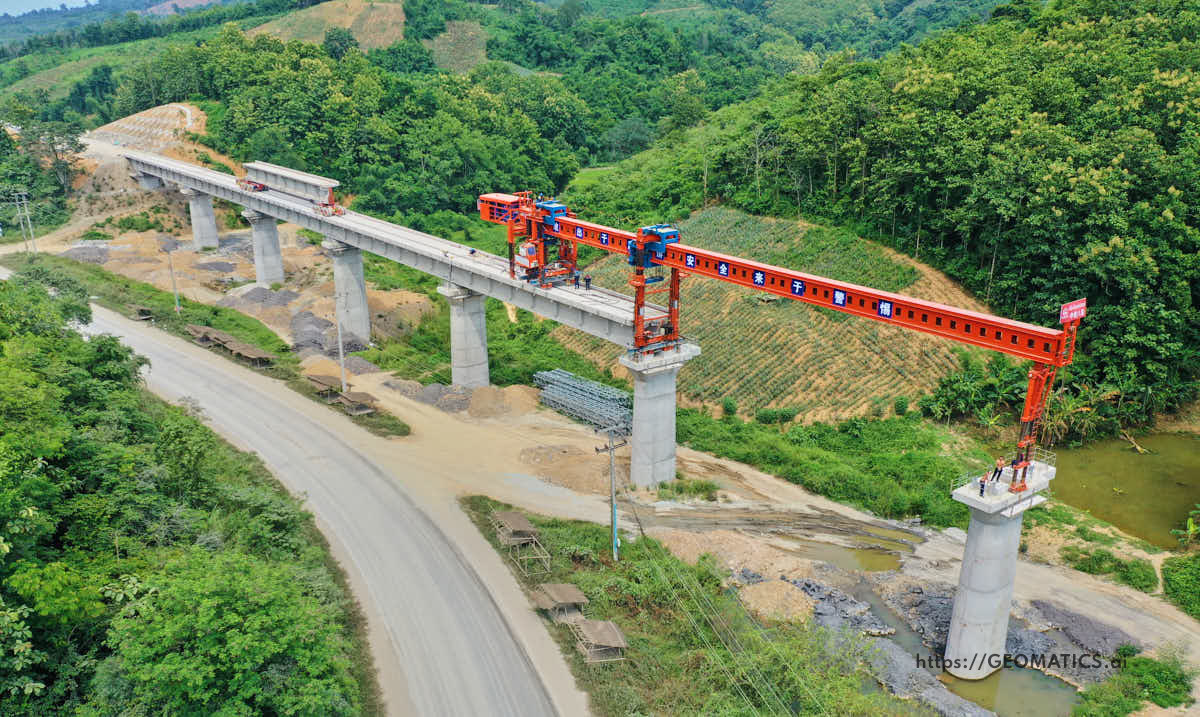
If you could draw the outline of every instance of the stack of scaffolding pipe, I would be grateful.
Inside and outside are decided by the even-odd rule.
[[[599,429],[616,429],[617,433],[628,434],[632,427],[632,404],[630,394],[617,389],[584,379],[561,369],[535,373],[535,383],[542,388],[540,402],[556,410]]]

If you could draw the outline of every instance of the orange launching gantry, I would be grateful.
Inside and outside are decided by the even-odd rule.
[[[560,202],[521,192],[515,194],[493,193],[480,196],[477,205],[482,219],[507,226],[510,274],[545,288],[578,276],[577,245],[582,244],[625,256],[633,272],[629,283],[634,289],[634,353],[652,354],[672,348],[680,342],[679,287],[681,278],[691,275],[707,277],[837,311],[989,349],[1032,361],[1018,447],[1019,466],[1025,476],[1058,368],[1072,363],[1078,324],[1086,312],[1086,299],[1063,305],[1060,315],[1063,329],[1052,329],[817,276],[682,244],[678,230],[668,225],[652,225],[632,232],[583,221]],[[646,303],[648,295],[668,292],[665,314]],[[1026,489],[1024,477],[1012,487],[1017,493]],[[649,288],[664,281],[664,287]]]

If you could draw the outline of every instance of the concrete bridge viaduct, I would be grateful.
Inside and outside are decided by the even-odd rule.
[[[441,278],[440,292],[450,303],[452,383],[474,388],[489,384],[484,298],[490,296],[626,348],[632,347],[633,301],[627,296],[600,288],[585,291],[556,287],[545,290],[509,276],[507,260],[437,237],[351,211],[335,217],[318,214],[309,200],[275,191],[245,191],[230,175],[153,154],[129,151],[124,154],[135,178],[144,189],[178,188],[189,203],[195,250],[217,247],[217,227],[211,198],[216,197],[241,205],[252,229],[256,281],[266,287],[285,278],[275,220],[286,221],[321,233],[333,261],[337,316],[344,330],[364,340],[371,334],[362,256],[364,250]],[[686,361],[700,354],[698,345],[686,343],[676,350],[648,357],[628,353],[619,359],[632,375],[634,387],[634,412],[631,445],[631,481],[642,488],[652,486],[675,477],[675,421],[677,372]]]

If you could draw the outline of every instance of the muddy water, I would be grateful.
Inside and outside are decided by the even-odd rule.
[[[1055,497],[1075,507],[1089,511],[1096,517],[1113,524],[1122,530],[1164,548],[1175,548],[1179,545],[1169,530],[1181,527],[1190,509],[1200,502],[1200,437],[1183,434],[1159,434],[1136,439],[1150,454],[1137,454],[1125,440],[1105,441],[1081,449],[1058,449],[1057,476],[1051,485]]]
[[[980,706],[995,712],[1001,717],[1057,717],[1070,714],[1079,697],[1073,686],[1035,670],[1012,667],[999,670],[983,680],[971,681],[957,679],[944,672],[938,676],[949,691]],[[855,598],[870,603],[873,612],[897,631],[890,637],[915,658],[932,659],[933,651],[922,643],[921,638],[863,581],[851,593]]]

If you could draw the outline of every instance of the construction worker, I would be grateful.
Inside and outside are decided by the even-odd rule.
[[[592,276],[590,275],[585,275],[584,279],[585,285],[585,290],[590,290],[592,280]]]
[[[995,462],[995,468],[992,475],[991,480],[994,481],[998,480],[1001,476],[1003,471],[1004,466],[1004,462],[1003,458],[997,458]]]
[[[984,497],[985,491],[988,481],[988,476],[986,471],[979,480],[979,495],[981,498]]]
[[[580,276],[578,272],[575,272],[573,277],[574,287],[577,291],[579,289],[580,281]]]

